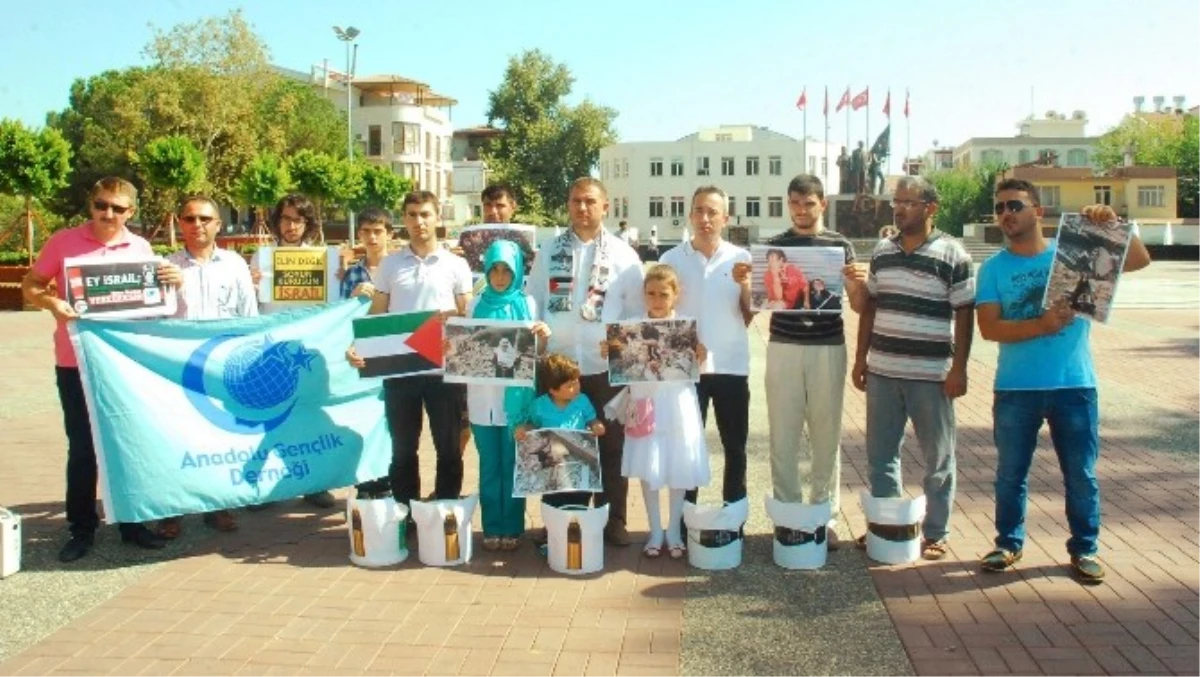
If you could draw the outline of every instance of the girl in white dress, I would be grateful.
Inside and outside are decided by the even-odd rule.
[[[642,551],[648,559],[660,556],[665,541],[671,557],[677,559],[685,555],[685,546],[680,536],[680,526],[685,492],[710,482],[710,469],[695,384],[689,382],[631,383],[624,398],[625,439],[622,462],[622,475],[640,480],[650,528],[649,538]],[[679,295],[679,283],[675,271],[668,265],[659,263],[646,272],[644,284],[644,297],[649,319],[671,319],[675,317],[674,307]],[[659,490],[664,487],[669,489],[669,519],[664,533],[660,511]],[[707,351],[702,344],[697,344],[697,359],[702,364]],[[648,373],[661,373],[663,365],[649,365]],[[606,357],[610,344],[601,343],[601,353]]]

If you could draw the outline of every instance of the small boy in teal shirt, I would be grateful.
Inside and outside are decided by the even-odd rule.
[[[574,361],[560,354],[551,354],[545,358],[539,366],[538,381],[548,392],[536,398],[531,405],[527,421],[515,429],[516,440],[523,440],[529,430],[543,428],[556,428],[576,430],[589,430],[599,437],[604,435],[605,429],[588,397],[581,392],[579,367]]]

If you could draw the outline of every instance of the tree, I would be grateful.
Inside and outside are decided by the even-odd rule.
[[[133,159],[141,174],[149,186],[162,192],[164,201],[174,205],[183,194],[199,191],[205,182],[206,169],[204,156],[187,137],[175,135],[156,139],[147,144],[143,152]],[[159,228],[165,226],[168,230],[170,247],[177,246],[175,228],[175,214],[173,209],[168,209],[163,215]]]
[[[361,163],[362,188],[353,198],[350,202],[351,208],[356,212],[371,206],[382,208],[389,211],[395,210],[397,204],[406,194],[412,190],[412,181],[397,175],[386,167]]]
[[[265,153],[253,159],[244,169],[237,184],[237,196],[244,203],[256,207],[256,221],[259,231],[266,220],[265,209],[273,206],[291,190],[293,183],[286,164],[275,154]]]
[[[321,95],[309,84],[281,77],[273,77],[256,103],[256,117],[260,150],[288,157],[304,148],[335,157],[345,152],[345,118],[329,100]]]
[[[313,200],[319,213],[323,210],[324,202],[330,198],[337,189],[336,183],[340,179],[337,175],[336,161],[333,157],[304,148],[287,158],[287,168],[297,190]]]
[[[962,236],[963,226],[968,223],[978,223],[992,213],[992,200],[996,176],[1005,170],[1005,165],[986,164],[976,168],[956,168],[932,172],[927,177],[937,189],[939,198],[938,210],[934,218],[934,225],[937,229],[958,237]]]
[[[566,204],[570,181],[590,174],[597,164],[600,149],[615,142],[617,138],[612,126],[617,114],[615,110],[585,100],[577,106],[568,105],[565,100],[571,93],[574,79],[565,65],[556,63],[541,50],[531,50],[510,58],[501,85],[489,94],[488,123],[505,131],[490,142],[483,155],[493,176],[512,185],[528,221],[549,219],[552,210]]]
[[[1096,145],[1095,159],[1098,166],[1108,169],[1123,166],[1126,149],[1132,150],[1134,165],[1172,167],[1176,169],[1178,185],[1177,216],[1187,218],[1195,218],[1200,214],[1200,120],[1194,115],[1135,115],[1128,115],[1121,123],[1101,136]]]
[[[15,196],[24,199],[24,211],[12,225],[17,231],[24,230],[26,252],[29,266],[33,263],[35,244],[34,234],[35,216],[33,206],[34,201],[47,198],[55,191],[65,186],[70,172],[70,147],[58,131],[47,127],[38,132],[29,131],[18,121],[3,119],[0,123],[0,194]]]

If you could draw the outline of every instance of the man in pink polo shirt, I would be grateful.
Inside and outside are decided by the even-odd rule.
[[[48,240],[22,283],[23,296],[29,304],[50,311],[58,321],[54,336],[57,383],[68,443],[66,509],[71,537],[59,553],[60,562],[70,562],[85,556],[93,546],[95,532],[100,525],[96,508],[97,463],[87,408],[76,357],[68,336],[67,323],[79,316],[65,300],[64,260],[73,257],[89,256],[122,257],[148,256],[153,254],[150,243],[127,230],[125,225],[136,210],[137,189],[121,178],[109,177],[98,181],[88,197],[92,219],[77,227],[59,231]],[[149,549],[161,549],[165,543],[142,524],[121,523],[119,528],[123,542]],[[183,278],[179,267],[164,263],[158,270],[160,281],[181,286]]]

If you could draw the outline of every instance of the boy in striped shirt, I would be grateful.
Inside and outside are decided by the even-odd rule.
[[[907,176],[899,180],[892,203],[899,234],[879,242],[872,255],[867,285],[870,299],[861,313],[856,359],[851,378],[856,388],[867,392],[867,424],[866,441],[872,497],[901,497],[900,454],[906,422],[911,419],[925,462],[924,491],[928,507],[922,526],[922,557],[934,561],[947,555],[948,524],[955,492],[955,414],[952,400],[967,393],[967,367],[974,328],[975,285],[971,258],[958,240],[932,228],[938,205],[937,189],[924,178]]]

